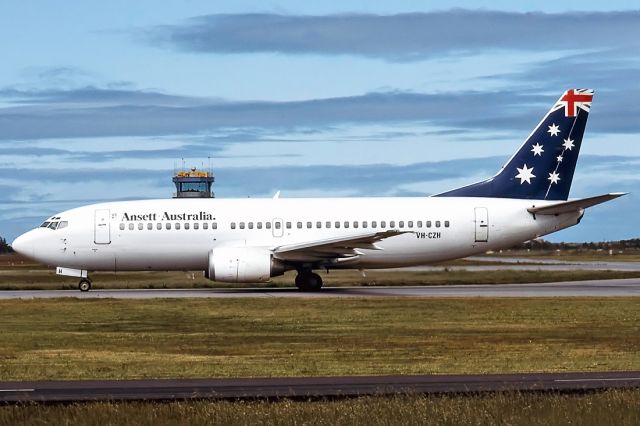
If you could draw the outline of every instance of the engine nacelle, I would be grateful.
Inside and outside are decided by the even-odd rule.
[[[272,277],[284,274],[285,270],[284,264],[277,259],[273,259],[273,254],[267,249],[263,248],[249,247],[223,247],[212,249],[209,253],[208,264],[208,268],[205,272],[205,277],[211,280],[225,282],[241,283],[262,282],[266,282]]]

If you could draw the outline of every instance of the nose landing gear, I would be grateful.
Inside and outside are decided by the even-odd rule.
[[[319,291],[323,284],[322,278],[318,274],[314,273],[310,270],[300,270],[297,275],[295,279],[295,283],[298,288],[302,291],[312,292],[313,291]]]
[[[91,281],[87,278],[82,278],[79,283],[78,287],[80,291],[84,292],[88,292],[92,287],[92,285]]]

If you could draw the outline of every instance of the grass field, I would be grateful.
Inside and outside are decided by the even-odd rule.
[[[368,270],[364,278],[359,271],[332,271],[328,274],[321,273],[326,286],[355,286],[359,285],[374,286],[405,285],[446,285],[520,283],[568,281],[595,279],[640,278],[640,271],[592,271],[586,270],[564,271],[528,271],[506,270],[484,271],[454,270],[448,268],[454,265],[458,268],[466,266],[497,264],[499,262],[475,262],[467,260],[460,260],[444,264],[440,270],[428,271],[401,271]],[[91,274],[95,289],[138,288],[208,288],[253,287],[257,284],[233,284],[212,282],[204,278],[201,271],[196,272],[148,272],[100,273]],[[67,277],[57,276],[52,268],[35,264],[19,256],[0,256],[0,290],[72,289],[76,290],[78,279]],[[257,285],[271,287],[293,287],[295,271],[291,271],[281,277],[276,277],[270,283]]]
[[[0,301],[0,380],[177,377],[228,377],[472,373],[537,371],[640,370],[640,303],[637,298],[587,299],[423,299],[417,298],[301,299],[273,299],[91,300],[66,299],[21,301],[15,300]]]
[[[29,424],[69,424],[96,425],[132,424],[156,426],[167,425],[391,425],[484,425],[497,424],[520,425],[553,425],[568,424],[591,425],[640,425],[640,390],[624,391],[611,391],[600,394],[579,395],[537,394],[498,394],[479,396],[440,397],[430,396],[367,397],[348,400],[300,402],[285,400],[274,402],[255,401],[241,402],[207,402],[143,403],[98,403],[64,406],[0,406],[0,425]]]
[[[516,257],[533,262],[537,259],[570,261],[585,262],[593,261],[598,262],[640,262],[640,252],[636,249],[628,249],[623,252],[618,251],[614,251],[610,255],[608,250],[570,250],[557,251],[553,250],[506,250],[488,255],[498,261],[502,257]]]

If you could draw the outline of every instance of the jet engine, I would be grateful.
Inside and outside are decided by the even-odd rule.
[[[285,267],[283,262],[274,258],[270,250],[264,248],[250,247],[223,247],[213,249],[209,252],[208,261],[208,267],[205,273],[205,277],[213,281],[230,282],[241,282],[245,283],[258,282],[266,282],[272,277],[282,275],[285,271]]]

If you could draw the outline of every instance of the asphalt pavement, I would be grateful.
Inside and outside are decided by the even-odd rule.
[[[37,402],[65,402],[133,400],[143,401],[204,399],[309,398],[351,397],[367,395],[384,395],[414,393],[427,394],[449,394],[512,391],[536,391],[581,392],[618,388],[640,388],[640,371],[621,372],[553,373],[533,373],[466,375],[386,376],[297,377],[289,378],[198,379],[104,380],[78,381],[46,381],[0,382],[0,403]]]

